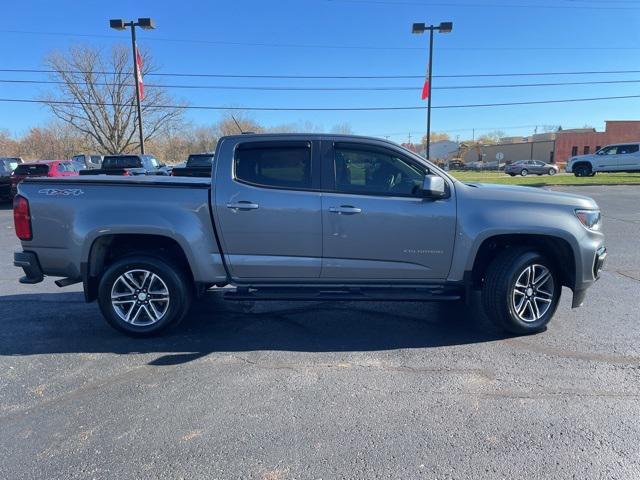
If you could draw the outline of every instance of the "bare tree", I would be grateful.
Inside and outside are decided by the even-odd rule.
[[[47,95],[44,100],[56,117],[69,124],[82,133],[102,152],[115,154],[132,151],[140,147],[137,132],[137,114],[135,106],[135,87],[132,75],[131,50],[125,46],[119,45],[106,54],[99,49],[83,46],[72,47],[65,53],[54,52],[48,55],[45,62],[54,72],[53,78],[61,83],[58,92]],[[153,138],[160,133],[181,124],[183,116],[181,108],[171,107],[177,104],[162,87],[147,87],[142,105],[143,127],[145,141]],[[152,72],[155,68],[152,60],[148,52],[142,52],[143,60],[143,75]]]

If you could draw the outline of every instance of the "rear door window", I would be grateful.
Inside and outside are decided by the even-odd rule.
[[[618,153],[621,154],[626,154],[637,153],[639,150],[639,145],[637,144],[631,144],[627,145],[622,145],[618,147]]]
[[[312,185],[311,162],[311,145],[307,142],[284,142],[280,144],[271,141],[272,144],[249,143],[239,145],[235,152],[234,166],[235,178],[239,181],[256,185],[274,188],[310,189]]]

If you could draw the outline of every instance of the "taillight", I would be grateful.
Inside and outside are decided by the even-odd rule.
[[[16,195],[13,202],[14,218],[15,231],[17,236],[20,240],[27,241],[31,240],[32,238],[31,220],[28,200],[24,197],[20,195]]]
[[[122,175],[125,176],[130,176],[130,175],[129,171],[125,170]]]

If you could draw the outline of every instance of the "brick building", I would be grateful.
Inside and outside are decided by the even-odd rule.
[[[600,148],[610,144],[625,142],[640,142],[640,121],[605,121],[605,132],[597,132],[594,128],[582,129],[561,130],[556,133],[555,146],[555,158],[557,163],[564,165],[571,156],[593,153]]]

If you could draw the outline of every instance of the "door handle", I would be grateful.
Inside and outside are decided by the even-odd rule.
[[[254,210],[259,208],[259,205],[255,203],[248,201],[240,201],[236,202],[231,202],[226,204],[227,208],[239,210]]]
[[[330,207],[329,210],[330,212],[340,214],[349,214],[347,215],[357,214],[362,212],[362,209],[360,208],[347,205],[342,205],[344,206],[336,207]]]

